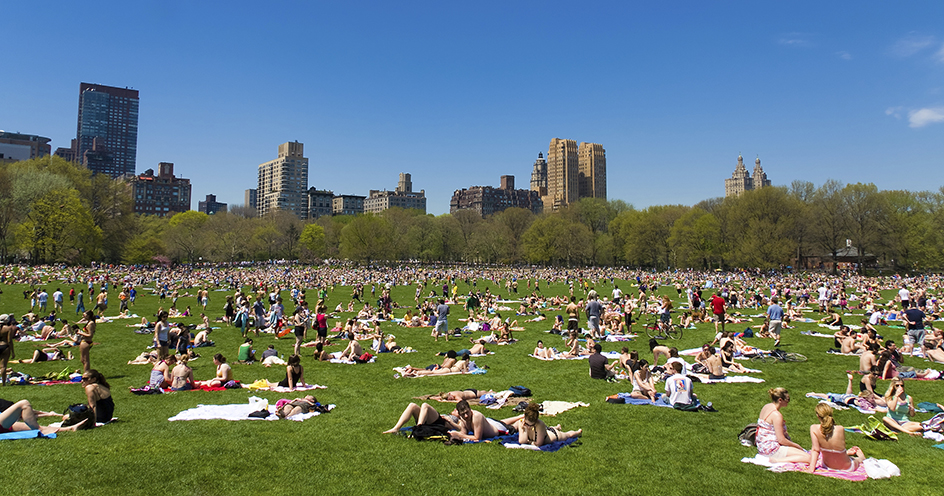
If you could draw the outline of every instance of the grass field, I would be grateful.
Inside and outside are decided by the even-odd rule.
[[[670,494],[836,494],[844,490],[906,495],[942,494],[944,475],[933,468],[944,456],[929,440],[902,437],[899,442],[873,442],[856,433],[846,436],[869,456],[889,459],[901,468],[902,478],[854,483],[799,473],[774,474],[739,460],[756,452],[739,444],[736,436],[746,424],[755,421],[771,387],[782,386],[791,390],[793,400],[783,412],[794,440],[809,448],[808,426],[816,420],[813,409],[817,401],[804,397],[805,392],[844,392],[845,370],[858,368],[858,358],[826,355],[832,340],[799,335],[816,324],[801,324],[784,332],[783,349],[806,354],[808,363],[762,364],[764,384],[695,384],[695,393],[718,408],[719,413],[687,413],[662,408],[607,404],[604,396],[631,390],[631,384],[590,380],[586,360],[544,362],[527,357],[538,339],[561,348],[560,337],[544,333],[551,322],[525,323],[517,344],[491,347],[497,353],[476,361],[489,367],[488,374],[395,380],[392,367],[408,364],[423,366],[442,360],[433,353],[465,347],[469,342],[433,342],[428,329],[408,329],[384,322],[383,329],[396,335],[398,344],[420,350],[412,354],[382,354],[374,364],[346,365],[315,363],[309,354],[302,359],[307,381],[328,387],[315,393],[321,402],[337,404],[335,411],[303,422],[221,421],[167,422],[168,417],[199,404],[243,403],[253,394],[275,400],[296,395],[238,390],[135,396],[128,389],[146,384],[150,366],[126,364],[148,345],[151,338],[125,326],[131,319],[98,326],[91,366],[103,372],[111,384],[119,421],[103,428],[59,435],[55,440],[6,441],[0,444],[8,468],[0,474],[4,494],[255,494],[279,492],[345,494]],[[392,426],[413,396],[466,388],[501,390],[518,383],[534,390],[536,400],[584,401],[591,406],[566,412],[547,422],[585,431],[579,443],[555,453],[505,449],[498,444],[451,446],[379,434]],[[29,399],[37,409],[61,411],[70,404],[86,401],[79,385],[9,386],[0,390],[0,397],[10,400]],[[200,349],[203,357],[191,363],[198,381],[214,376],[211,354],[221,352],[233,362],[241,338],[235,328],[224,328],[212,334],[217,347]],[[276,381],[284,377],[284,368],[255,365],[232,364],[236,378],[246,383],[262,378]],[[0,312],[22,315],[30,305],[22,296],[23,286],[3,286]],[[907,381],[915,401],[944,401],[941,382]],[[11,366],[34,376],[82,365],[77,360]],[[701,324],[676,343],[680,349],[695,347],[713,338],[713,325]],[[159,305],[157,297],[142,290],[133,312],[151,317]],[[280,353],[290,354],[293,341],[266,335],[254,342],[259,353],[273,342]],[[837,422],[847,426],[862,423],[867,417],[850,409],[836,413]],[[414,288],[405,285],[393,289],[394,300],[411,305]],[[223,292],[211,292],[212,318],[222,314]],[[338,288],[329,294],[329,307],[348,299],[349,288]],[[17,344],[17,358],[29,358],[37,344]],[[645,338],[627,344],[651,360]],[[564,294],[566,287],[562,283],[545,289],[545,294]],[[769,349],[772,340],[748,339],[750,343]],[[462,311],[453,306],[450,324],[455,327]],[[513,415],[508,407],[488,415],[500,418]],[[197,306],[194,298],[181,298],[178,307]],[[881,329],[899,344],[901,331]],[[604,351],[617,350],[625,343],[604,343]],[[606,285],[596,288],[605,296],[613,288]],[[920,368],[926,364],[913,359],[906,362]],[[66,303],[66,319],[75,310]],[[505,290],[492,286],[492,291],[505,296]],[[291,312],[291,297],[282,294]],[[563,311],[549,310],[549,319]],[[116,303],[106,315],[116,315]],[[918,413],[919,422],[931,416]],[[740,331],[749,324],[731,326]],[[435,403],[442,411],[451,406]],[[57,283],[48,284],[50,295]]]

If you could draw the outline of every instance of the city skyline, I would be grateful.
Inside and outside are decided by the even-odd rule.
[[[66,2],[6,5],[0,25],[11,39],[28,39],[32,50],[11,52],[4,57],[15,68],[35,63],[29,53],[47,53],[56,59],[55,71],[13,70],[0,84],[6,97],[0,105],[0,130],[50,137],[53,148],[68,147],[75,134],[75,86],[82,81],[141,91],[136,174],[161,162],[170,162],[193,183],[193,197],[214,194],[231,206],[243,203],[244,190],[255,185],[258,164],[268,161],[276,144],[297,140],[308,145],[313,186],[359,195],[385,186],[384,178],[406,170],[425,188],[429,213],[447,213],[454,189],[489,182],[504,174],[526,178],[550,136],[572,137],[606,146],[608,199],[622,199],[640,209],[652,204],[689,204],[725,195],[721,179],[730,176],[732,160],[741,151],[761,154],[776,187],[795,180],[873,182],[881,189],[937,190],[944,182],[944,29],[938,26],[944,6],[930,1],[890,6],[879,2],[762,4],[735,2],[716,7],[691,1],[669,5],[629,2],[584,5],[556,2],[485,3],[469,6],[416,2],[396,6],[369,2],[351,5],[235,2],[224,9],[198,4],[120,4],[122,8],[89,9]],[[102,28],[82,42],[100,57],[64,57],[73,46],[72,27],[93,22]],[[581,12],[596,22],[564,32],[550,29],[562,12]],[[560,73],[555,66],[564,59],[587,64],[593,78],[576,68]],[[282,53],[291,53],[290,76],[262,78],[289,67]],[[677,172],[667,184],[663,176],[668,167]]]

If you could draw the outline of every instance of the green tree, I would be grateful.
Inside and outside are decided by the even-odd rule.
[[[325,229],[320,225],[312,223],[305,225],[300,236],[300,242],[303,248],[309,253],[311,257],[320,258],[324,256],[325,252]]]
[[[340,249],[341,256],[353,260],[368,262],[380,260],[389,260],[392,249],[391,244],[393,228],[385,218],[368,214],[355,216],[352,221],[341,230]]]
[[[169,219],[166,238],[176,259],[194,263],[203,256],[203,251],[208,241],[208,235],[203,229],[210,217],[204,213],[191,210],[176,214]]]
[[[33,263],[63,262],[84,264],[96,259],[101,243],[101,229],[93,223],[91,214],[82,203],[74,189],[55,189],[48,192],[32,202],[25,219],[16,229],[21,248],[28,252]]]

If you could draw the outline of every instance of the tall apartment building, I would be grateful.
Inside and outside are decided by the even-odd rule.
[[[257,207],[257,189],[246,189],[244,195],[244,205],[251,208],[256,209]]]
[[[174,163],[161,162],[156,177],[153,169],[148,169],[142,174],[132,178],[132,198],[134,202],[134,211],[141,214],[152,215],[163,217],[190,210],[191,200],[191,185],[189,179],[179,178],[174,175]]]
[[[323,216],[329,216],[333,214],[333,204],[334,192],[327,190],[319,190],[312,186],[308,191],[308,201],[309,219],[316,219]]]
[[[751,177],[743,162],[743,157],[739,154],[737,164],[731,178],[725,179],[725,197],[738,196],[744,192],[771,186],[771,182],[761,166],[761,162],[758,156],[755,161],[754,177]]]
[[[198,202],[198,211],[210,215],[215,214],[219,212],[226,213],[228,206],[226,203],[221,203],[216,200],[216,195],[207,194],[205,200]]]
[[[569,140],[554,138],[550,142],[547,160],[547,195],[541,199],[545,207],[555,210],[576,202],[579,197],[579,171],[578,146],[575,140]]]
[[[411,173],[400,173],[398,184],[395,191],[380,190],[370,190],[369,194],[364,203],[364,211],[368,213],[378,213],[393,207],[400,207],[406,209],[416,209],[426,213],[426,203],[425,190],[421,190],[417,192],[412,191]]]
[[[126,88],[120,88],[87,83],[81,83],[80,88],[77,133],[72,156],[95,173],[107,174],[114,178],[125,175],[135,175],[139,106],[139,91]],[[94,157],[86,156],[90,152]]]
[[[581,142],[578,148],[579,178],[579,197],[595,198],[606,199],[606,162],[605,151],[601,144]]]
[[[308,218],[308,179],[309,159],[304,157],[304,145],[296,141],[279,144],[277,159],[259,165],[258,172],[257,203],[256,208],[259,216],[264,216],[276,210],[282,210],[291,212],[303,220]]]
[[[547,162],[544,158],[542,152],[539,152],[536,160],[533,166],[530,183],[530,189],[538,193],[539,197],[547,196],[548,176]]]
[[[34,135],[0,131],[0,161],[19,161],[32,159],[47,156],[51,154],[50,138]]]
[[[536,214],[542,213],[543,205],[538,192],[530,189],[515,189],[514,176],[504,174],[501,178],[501,185],[498,189],[490,186],[474,186],[467,189],[456,190],[450,202],[450,213],[454,213],[460,210],[467,209],[476,211],[480,216],[485,217],[512,207],[526,208]]]

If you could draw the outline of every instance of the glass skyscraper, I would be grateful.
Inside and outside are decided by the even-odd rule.
[[[77,149],[76,159],[95,173],[107,174],[113,178],[128,174],[135,174],[139,105],[139,94],[137,90],[86,83],[80,83],[80,90],[77,133]]]

